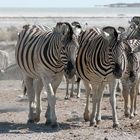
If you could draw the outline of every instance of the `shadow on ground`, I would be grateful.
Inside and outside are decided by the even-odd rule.
[[[3,133],[8,133],[15,134],[20,133],[18,134],[23,133],[21,134],[25,133],[23,134],[30,133],[34,133],[34,132],[38,133],[42,132],[45,133],[43,132],[50,133],[57,132],[63,130],[72,129],[80,127],[82,127],[76,124],[60,123],[59,122],[58,127],[54,128],[53,128],[50,126],[48,126],[44,124],[23,124],[19,123],[21,124],[6,122],[0,122],[0,134]]]

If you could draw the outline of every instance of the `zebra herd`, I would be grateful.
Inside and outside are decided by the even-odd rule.
[[[75,76],[78,78],[78,83],[82,78],[86,91],[86,104],[84,114],[85,121],[90,121],[90,126],[95,125],[101,121],[101,111],[100,106],[103,95],[104,88],[108,83],[110,94],[110,102],[112,107],[113,123],[113,127],[118,127],[119,122],[118,121],[116,109],[116,93],[117,79],[120,79],[122,86],[122,92],[124,99],[124,112],[126,116],[134,117],[137,114],[136,109],[136,101],[140,79],[140,70],[139,65],[140,61],[139,57],[140,45],[140,17],[133,17],[129,23],[130,25],[126,31],[123,27],[118,28],[119,34],[113,26],[108,26],[101,29],[95,27],[83,29],[78,22],[69,23],[67,22],[58,22],[55,27],[51,29],[45,26],[37,25],[25,25],[19,34],[15,51],[16,55],[16,61],[22,73],[24,82],[29,100],[29,106],[28,123],[38,122],[40,120],[41,106],[40,94],[43,86],[46,88],[48,105],[45,116],[46,118],[46,124],[50,124],[53,128],[57,126],[57,117],[55,112],[56,96],[56,91],[61,82],[63,75],[65,75],[67,82]],[[89,112],[89,101],[90,93],[92,93],[92,110]],[[129,112],[128,103],[129,94],[131,101],[131,107]],[[69,96],[67,92],[66,99]]]

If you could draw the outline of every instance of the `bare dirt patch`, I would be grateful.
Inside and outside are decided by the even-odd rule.
[[[119,128],[115,129],[112,128],[112,112],[111,107],[109,101],[109,96],[107,95],[103,97],[102,104],[102,122],[96,127],[89,127],[89,122],[85,122],[83,118],[83,114],[85,105],[85,93],[82,91],[80,100],[75,97],[68,100],[64,100],[65,94],[65,84],[61,84],[57,92],[57,96],[56,111],[57,117],[59,124],[58,128],[53,129],[49,126],[44,125],[45,121],[45,117],[44,117],[47,106],[47,101],[43,98],[42,103],[42,108],[41,119],[39,123],[35,124],[27,124],[28,112],[28,100],[19,101],[18,96],[22,94],[21,86],[21,82],[17,81],[2,81],[0,84],[0,140],[19,140],[17,139],[26,140],[28,139],[33,140],[41,140],[45,139],[50,140],[104,140],[136,140],[140,139],[140,95],[138,95],[137,108],[138,106],[138,114],[135,118],[131,119],[124,117],[123,108],[123,101],[122,96],[117,96],[117,110],[119,122],[120,123]],[[43,97],[46,96],[42,94]]]

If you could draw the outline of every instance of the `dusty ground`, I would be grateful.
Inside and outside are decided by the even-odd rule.
[[[106,95],[103,99],[102,104],[102,120],[101,124],[96,127],[89,127],[89,122],[84,122],[83,117],[84,108],[85,104],[85,93],[83,92],[80,99],[74,98],[69,99],[71,100],[64,100],[65,92],[65,84],[61,85],[57,91],[57,97],[56,112],[59,124],[59,128],[53,129],[49,126],[44,126],[45,120],[44,116],[47,104],[45,100],[42,100],[42,106],[43,110],[41,116],[41,121],[37,124],[26,124],[28,115],[28,100],[20,101],[18,95],[22,95],[21,84],[19,81],[2,81],[0,84],[0,140],[44,140],[42,139],[49,140],[64,140],[62,139],[69,140],[136,140],[140,139],[140,95],[138,96],[138,100],[137,104],[138,108],[138,115],[133,119],[125,118],[123,112],[123,100],[121,96],[117,96],[117,109],[120,126],[116,129],[112,129],[112,118],[111,107],[109,103],[109,96]],[[46,96],[42,94],[43,97]]]

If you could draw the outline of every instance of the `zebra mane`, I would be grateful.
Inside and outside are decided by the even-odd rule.
[[[67,35],[67,39],[69,42],[72,41],[74,32],[73,33],[73,29],[71,25],[69,24],[71,23],[65,22],[63,23],[65,24],[69,27],[69,31]]]
[[[111,26],[107,26],[102,29],[102,30],[110,34],[110,35],[114,35],[114,36],[117,41],[118,37],[118,34],[115,28]]]
[[[31,25],[27,24],[22,27],[22,28],[26,30],[30,28],[28,27]]]
[[[78,28],[82,28],[79,22],[75,21],[70,24],[73,26],[74,26]]]

